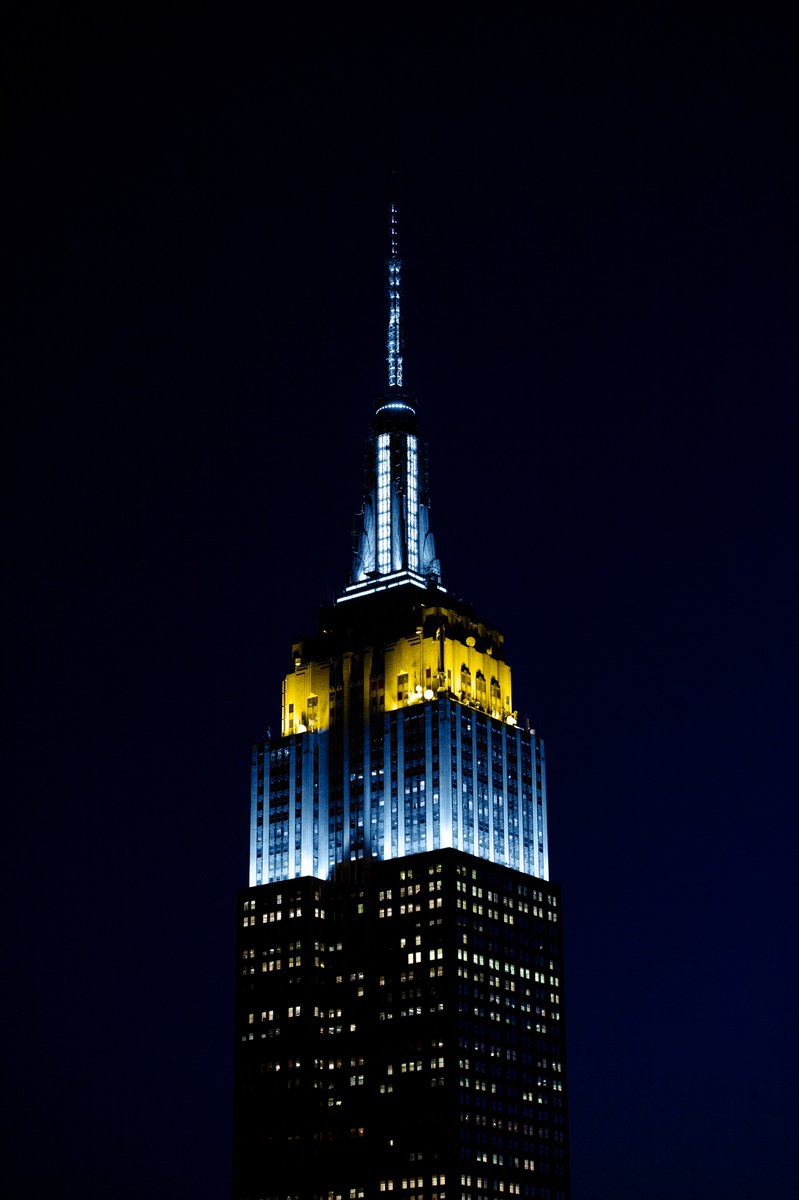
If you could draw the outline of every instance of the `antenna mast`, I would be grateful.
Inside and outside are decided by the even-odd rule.
[[[388,273],[389,317],[387,341],[388,383],[390,388],[402,388],[403,379],[400,310],[400,301],[401,287],[400,278],[402,262],[398,254],[397,207],[393,202],[390,207],[390,257],[387,263]]]

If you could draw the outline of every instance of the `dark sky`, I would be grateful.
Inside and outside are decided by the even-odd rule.
[[[10,1084],[0,1182],[6,1196],[119,1200],[225,1197],[229,1179],[235,892],[247,879],[249,745],[276,722],[292,640],[315,629],[317,609],[345,584],[370,405],[383,386],[389,172],[396,168],[405,272],[405,363],[431,453],[432,516],[446,584],[506,632],[517,703],[548,742],[551,874],[564,887],[574,1200],[791,1200],[798,1194],[796,894],[797,588],[797,60],[788,7],[721,5],[376,6],[357,20],[347,5],[268,16],[266,6],[14,5],[4,41],[2,272],[8,306],[1,326],[13,440],[12,536],[7,549],[14,785],[6,810],[5,1079]]]

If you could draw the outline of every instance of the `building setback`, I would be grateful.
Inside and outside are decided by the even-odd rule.
[[[252,764],[250,887],[241,892],[238,916],[233,1200],[371,1200],[394,1192],[399,1200],[497,1200],[515,1196],[569,1200],[561,914],[558,889],[549,882],[544,747],[536,732],[518,725],[503,637],[445,590],[429,526],[426,466],[418,439],[415,399],[403,389],[396,213],[392,206],[389,276],[388,392],[376,402],[368,453],[364,520],[349,584],[333,607],[322,611],[318,634],[293,645],[293,668],[283,683],[281,736],[255,745]]]

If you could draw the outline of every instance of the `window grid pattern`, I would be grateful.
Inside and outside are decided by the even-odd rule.
[[[418,475],[418,449],[416,436],[408,435],[406,456],[407,468],[406,491],[406,499],[408,558],[408,569],[418,572],[419,566],[419,539],[418,518],[419,498]]]
[[[369,876],[351,867],[331,883],[305,878],[240,893],[237,950],[239,986],[236,1015],[237,1093],[246,1097],[245,1117],[235,1125],[238,1197],[257,1195],[273,1200],[375,1197],[382,1192],[428,1200],[503,1200],[504,1196],[567,1200],[568,1182],[563,966],[559,892],[553,885],[449,849],[377,864]],[[399,1124],[404,1136],[375,1164],[374,1145],[391,1145]]]
[[[252,885],[308,875],[327,878],[338,864],[354,858],[394,859],[447,846],[546,880],[548,872],[544,749],[539,737],[452,700],[438,699],[390,712],[371,712],[364,722],[349,721],[346,737],[339,729],[294,735],[255,747],[252,769]],[[360,685],[350,689],[350,705],[365,710],[364,688]]]
[[[382,433],[377,436],[377,557],[378,573],[388,573],[391,568],[391,489],[390,434]]]

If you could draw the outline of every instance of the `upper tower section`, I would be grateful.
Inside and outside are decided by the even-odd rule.
[[[387,343],[388,391],[376,400],[366,458],[366,488],[363,506],[363,526],[356,546],[350,584],[339,599],[339,603],[363,594],[408,583],[425,588],[440,586],[440,568],[429,523],[426,461],[419,444],[415,397],[403,390],[403,370],[401,308],[401,261],[398,251],[397,207],[392,203],[390,210],[390,255],[387,261],[387,292],[389,303]]]

